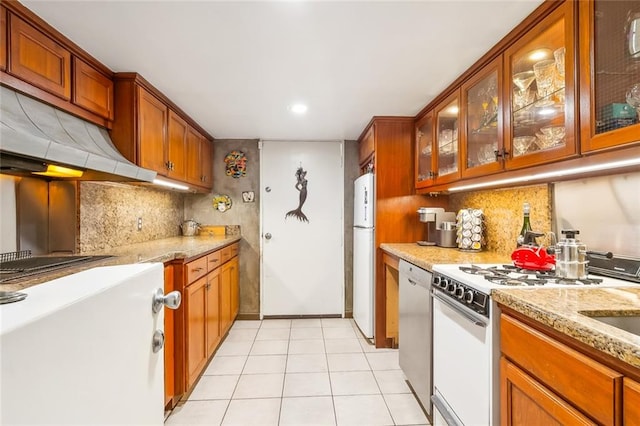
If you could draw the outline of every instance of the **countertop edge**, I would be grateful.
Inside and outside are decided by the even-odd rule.
[[[494,301],[515,311],[539,323],[555,330],[594,349],[611,356],[633,367],[640,369],[640,338],[611,326],[606,325],[570,309],[560,307],[556,310],[551,310],[544,307],[532,300],[528,300],[508,289],[503,290],[499,289],[492,292]],[[565,289],[565,291],[582,292],[589,292],[591,289]],[[580,314],[579,320],[572,317]],[[635,290],[640,294],[640,289]]]
[[[242,235],[216,236],[172,237],[138,243],[101,250],[79,253],[83,255],[97,256],[108,255],[112,257],[92,262],[27,277],[18,281],[0,284],[0,291],[17,291],[41,284],[66,276],[97,267],[141,263],[165,263],[177,260],[183,260],[187,262],[242,240]]]

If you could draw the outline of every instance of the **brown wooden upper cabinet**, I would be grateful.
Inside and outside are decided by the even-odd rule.
[[[359,164],[362,172],[372,171],[367,169],[373,169],[375,150],[375,122],[369,129],[365,135],[361,140],[359,146]]]
[[[463,84],[461,91],[461,102],[463,106],[460,147],[461,151],[461,176],[466,177],[475,177],[497,172],[503,169],[504,146],[503,137],[503,120],[502,116],[504,105],[502,93],[502,56],[500,56]]]
[[[436,155],[435,162],[435,171],[436,169],[435,183],[446,183],[454,181],[460,178],[459,153],[460,141],[459,136],[460,110],[460,94],[458,90],[440,103],[434,110],[435,118],[435,124],[434,147]]]
[[[61,45],[41,32],[33,26],[13,14],[9,14],[9,49],[10,59],[8,63],[7,72],[65,100],[71,100],[71,53]]]
[[[504,86],[506,91],[505,98],[510,99],[505,117],[506,124],[505,129],[506,169],[512,169],[525,167],[566,158],[577,154],[575,86],[574,73],[574,31],[573,2],[568,1],[555,10],[507,49],[504,55],[506,68]]]
[[[0,60],[0,70],[6,70],[7,60],[7,12],[4,6],[0,5]]]
[[[582,146],[582,152],[595,151],[640,141],[640,4],[640,0],[614,1],[591,1],[579,1],[580,35],[580,107]]]
[[[114,84],[110,77],[106,76],[78,57],[73,57],[74,70],[73,77],[73,103],[108,120],[113,120],[114,116]]]
[[[211,186],[213,162],[212,155],[212,147],[210,142],[195,129],[189,127],[187,132],[186,145],[186,181],[194,185],[207,186]]]
[[[212,150],[211,143],[195,126],[186,115],[176,112],[180,110],[136,73],[123,73],[115,75],[116,110],[111,136],[114,143],[121,153],[129,160],[141,166],[155,171],[161,176],[193,186],[197,186],[196,190],[210,190],[212,186]]]
[[[168,166],[165,160],[166,156],[165,152],[167,144],[166,132],[168,119],[168,109],[166,105],[142,87],[136,87],[138,103],[137,101],[138,133],[137,138],[138,144],[136,148],[140,166],[156,171],[161,175],[168,176]]]
[[[187,166],[186,162],[187,148],[187,138],[189,126],[181,117],[171,110],[169,110],[168,133],[168,140],[165,165],[167,169],[167,176],[182,181],[186,181],[186,172]]]
[[[433,110],[426,114],[416,123],[415,134],[415,144],[416,150],[415,155],[416,159],[415,166],[415,176],[416,174],[415,184],[416,188],[424,188],[433,185],[435,181],[435,158],[433,154],[434,150],[434,125]]]

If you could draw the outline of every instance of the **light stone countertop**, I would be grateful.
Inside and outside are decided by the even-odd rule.
[[[455,263],[466,264],[484,264],[488,263],[499,264],[511,264],[511,259],[507,256],[495,253],[482,251],[478,252],[467,252],[461,251],[455,248],[446,248],[434,246],[421,246],[415,243],[383,243],[379,246],[383,251],[405,260],[417,266],[427,270],[432,271],[433,265],[438,264],[451,264]]]
[[[640,315],[640,285],[631,287],[609,288],[514,288],[492,290],[494,300],[526,316],[635,367],[640,369],[640,336],[625,331],[603,323],[579,312],[589,312],[601,316]]]
[[[223,247],[240,240],[242,235],[215,236],[196,236],[186,237],[182,236],[167,238],[128,245],[97,251],[80,253],[77,255],[109,255],[113,257],[69,267],[29,277],[10,283],[0,283],[0,291],[17,291],[61,277],[99,266],[105,266],[131,264],[146,262],[165,262],[177,259],[184,259],[188,260],[194,257],[198,257],[206,253]]]
[[[590,287],[570,288],[508,288],[493,290],[492,297],[498,302],[537,321],[633,366],[640,369],[640,337],[631,333],[603,323],[580,313],[586,311],[602,316],[609,315],[640,315],[640,285],[630,287],[618,288],[594,288]],[[489,252],[463,252],[456,249],[427,246],[420,246],[414,243],[391,244],[385,243],[379,246],[384,251],[430,271],[435,264],[458,263],[501,263],[510,264],[512,260],[507,256]]]

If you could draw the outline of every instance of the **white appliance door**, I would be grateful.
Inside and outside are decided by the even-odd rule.
[[[262,221],[261,260],[261,315],[266,316],[293,315],[344,315],[344,238],[343,205],[344,178],[342,157],[343,143],[339,141],[263,141],[261,151],[261,217]]]
[[[370,228],[374,227],[375,190],[374,186],[375,178],[373,173],[368,173],[356,179],[354,183],[354,226],[357,227]]]
[[[444,399],[445,406],[453,412],[440,414],[450,418],[458,419],[464,426],[477,424],[492,425],[491,388],[490,376],[491,372],[491,327],[485,324],[479,325],[466,316],[460,313],[459,308],[453,308],[446,296],[433,292],[433,377],[434,393],[440,400]],[[439,412],[443,407],[434,400],[434,406]]]
[[[164,331],[164,308],[157,313],[152,312],[153,291],[164,288],[163,264],[155,263],[94,268],[24,290],[29,295],[23,301],[0,306],[2,321],[0,328],[0,424],[83,425],[162,425],[164,418],[164,350],[152,351],[154,331]]]
[[[375,253],[374,246],[375,230],[372,228],[354,228],[353,263],[353,317],[356,323],[365,337],[372,339],[374,335],[374,279],[375,275],[374,262]]]

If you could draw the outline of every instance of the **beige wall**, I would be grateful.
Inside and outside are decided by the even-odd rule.
[[[240,304],[239,313],[246,318],[258,317],[260,310],[260,255],[259,214],[260,196],[259,178],[260,177],[258,139],[249,140],[216,140],[214,144],[213,194],[191,194],[186,196],[184,212],[186,218],[193,219],[204,225],[239,225],[242,237],[240,244]],[[238,150],[244,152],[247,158],[246,176],[238,178],[234,178],[226,175],[224,157],[232,150]],[[232,201],[232,208],[222,213],[214,208],[212,202],[214,195],[228,195]],[[242,199],[242,191],[254,191],[255,199],[254,203],[244,203]]]

